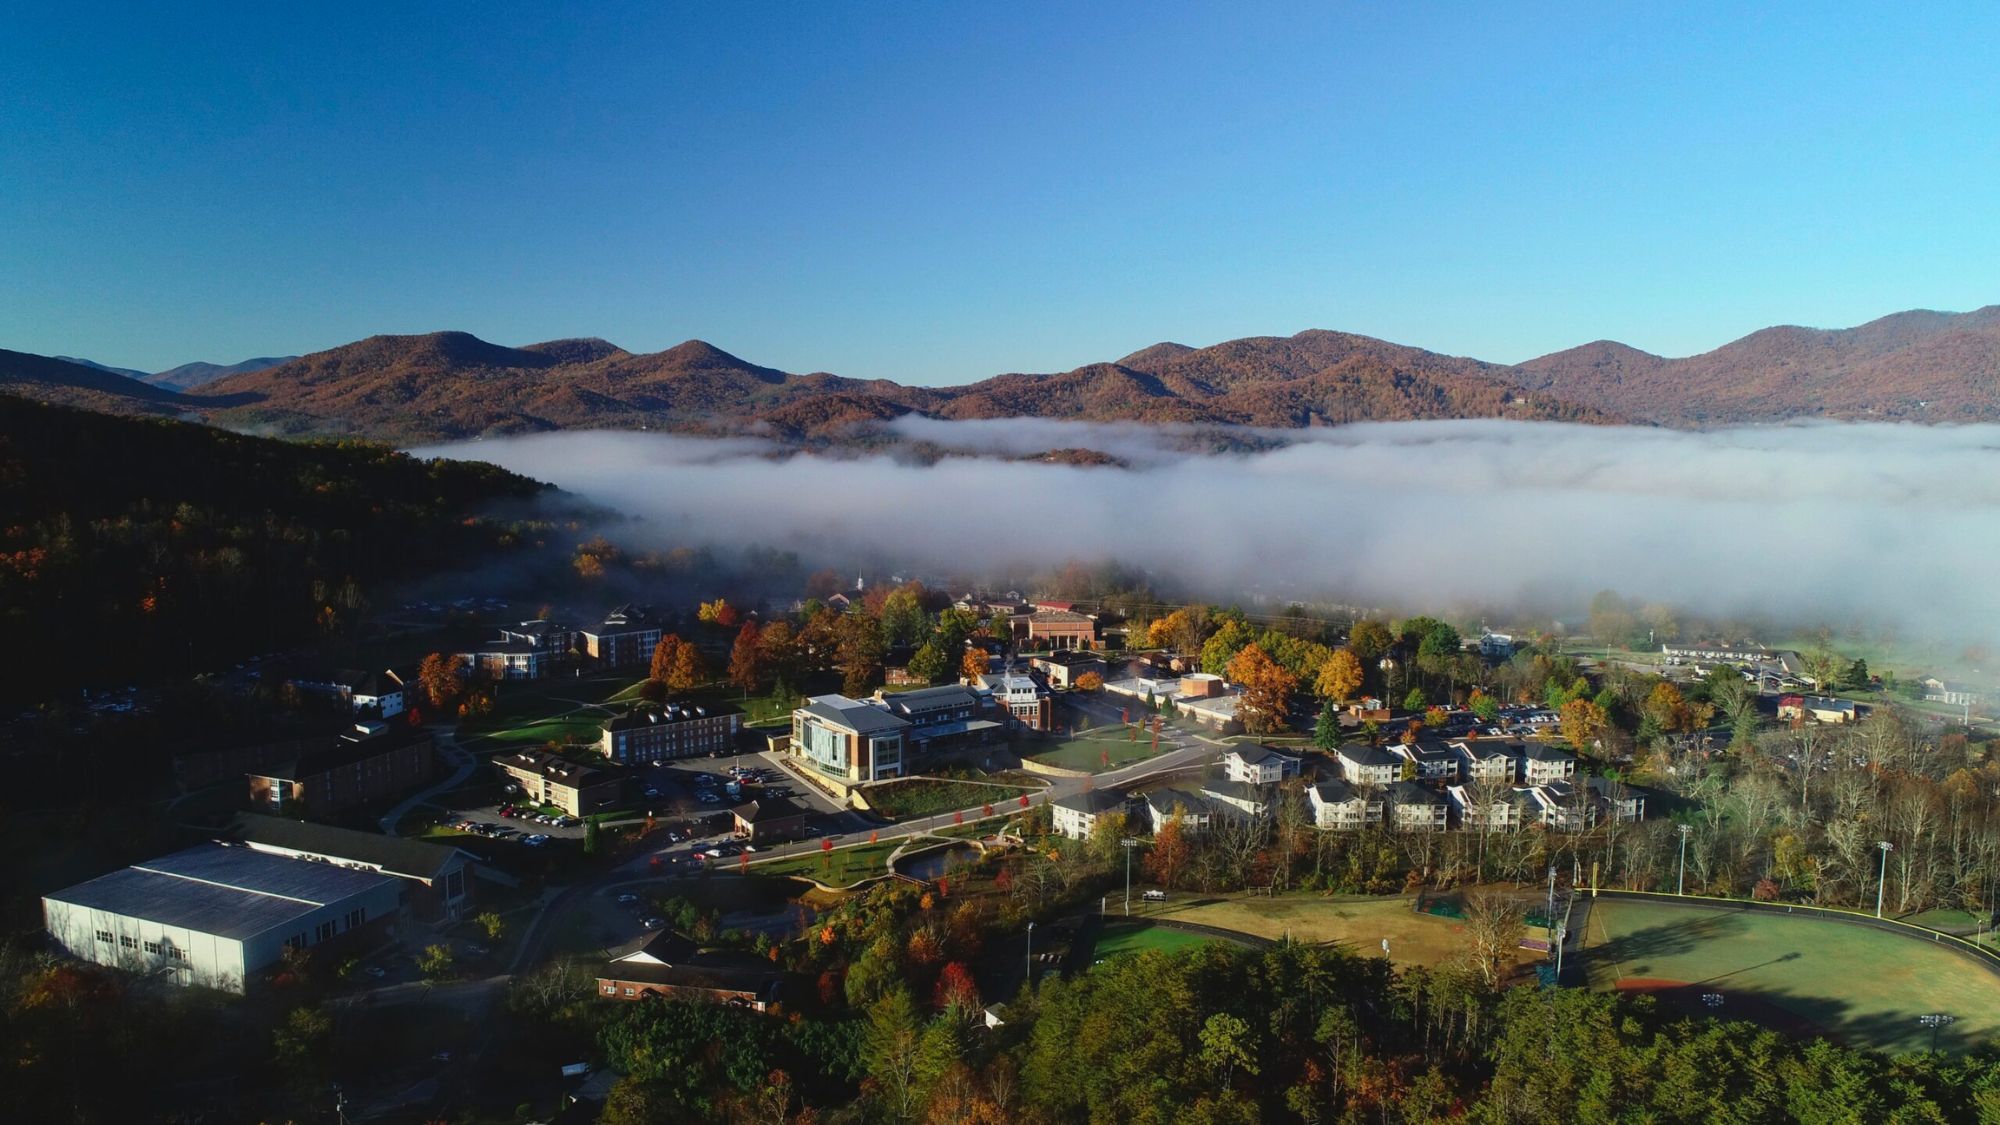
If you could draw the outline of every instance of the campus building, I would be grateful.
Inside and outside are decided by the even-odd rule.
[[[279,964],[286,949],[344,948],[359,953],[388,936],[402,909],[398,880],[378,873],[211,842],[113,872],[43,897],[45,925],[53,941],[74,957],[176,983],[244,994],[261,974]]]
[[[828,777],[850,784],[903,776],[908,722],[879,707],[836,694],[808,698],[806,705],[793,711],[792,749],[805,764]]]
[[[505,777],[519,787],[524,800],[559,807],[571,816],[585,816],[615,807],[622,791],[622,780],[611,773],[580,764],[558,755],[528,751],[522,751],[493,758],[492,763]]]
[[[742,726],[742,709],[729,704],[703,704],[667,703],[642,707],[605,723],[599,745],[606,759],[624,765],[709,755],[733,749]]]
[[[250,801],[255,807],[274,813],[328,816],[356,807],[399,797],[430,780],[434,769],[433,740],[426,730],[403,723],[387,725],[377,722],[358,724],[353,730],[303,745],[296,757],[247,772]]]
[[[401,903],[411,918],[426,923],[448,923],[470,915],[474,901],[474,856],[458,848],[420,840],[249,813],[236,815],[220,842],[241,843],[257,851],[376,872],[400,880]]]
[[[577,631],[578,647],[583,655],[601,667],[610,668],[634,666],[649,662],[662,637],[662,630],[643,607],[627,605],[613,610],[600,625],[586,627]]]

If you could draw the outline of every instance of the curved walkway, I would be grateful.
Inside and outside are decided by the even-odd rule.
[[[457,743],[452,725],[432,724],[429,728],[441,755],[454,764],[454,771],[448,778],[410,796],[385,813],[378,824],[384,835],[397,835],[400,822],[408,813],[438,794],[459,787],[470,777],[477,765],[476,757]]]

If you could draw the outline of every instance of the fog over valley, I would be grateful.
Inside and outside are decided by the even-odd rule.
[[[1407,607],[1534,606],[1572,615],[1602,587],[1670,603],[1707,616],[1752,615],[1801,623],[1869,621],[1956,643],[1989,642],[2000,601],[1988,570],[2000,546],[2000,427],[1830,423],[1702,431],[1487,421],[1384,423],[1292,432],[1017,420],[951,422],[911,416],[886,427],[897,443],[869,455],[808,453],[753,438],[710,439],[627,432],[570,432],[426,447],[415,453],[492,461],[640,517],[661,546],[746,539],[794,549],[816,562],[889,557],[921,570],[977,575],[1071,558],[1120,559],[1223,599],[1246,591]],[[1051,450],[1091,449],[1119,459],[1119,466],[1079,466],[1030,459]]]

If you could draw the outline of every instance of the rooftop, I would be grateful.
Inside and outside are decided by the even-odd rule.
[[[755,824],[766,823],[806,816],[810,810],[787,798],[777,797],[767,797],[749,802],[732,810],[734,815],[747,823]]]
[[[46,896],[50,900],[192,930],[238,941],[281,928],[326,904],[335,903],[392,885],[388,876],[310,860],[283,857],[243,847],[212,842],[125,868]]]
[[[615,777],[608,773],[557,755],[530,751],[522,751],[493,758],[497,764],[538,774],[542,777],[569,786],[579,788],[615,781]]]
[[[721,703],[699,705],[669,702],[664,704],[640,707],[606,722],[605,729],[619,731],[656,725],[741,714],[743,709],[733,704]]]
[[[315,776],[343,766],[367,760],[420,741],[428,742],[431,736],[427,730],[404,723],[391,723],[382,732],[371,737],[355,731],[304,741],[297,757],[290,761],[263,769],[250,771],[250,776],[289,781]]]
[[[424,879],[435,878],[455,857],[468,855],[457,848],[428,843],[413,839],[257,814],[239,813],[224,831],[227,839],[252,845],[306,853],[362,864],[398,875]]]
[[[802,710],[822,721],[859,734],[900,732],[907,729],[910,724],[882,708],[836,694],[809,698]]]
[[[1398,760],[1394,754],[1387,750],[1376,746],[1353,744],[1346,744],[1339,747],[1336,752],[1341,758],[1352,762],[1360,766],[1389,766],[1398,764]]]
[[[1053,803],[1058,807],[1094,815],[1122,808],[1129,804],[1132,798],[1129,793],[1117,790],[1103,790],[1093,789],[1075,793],[1058,799]]]
[[[942,708],[963,706],[968,707],[977,705],[978,699],[971,690],[959,685],[944,685],[902,692],[888,693],[878,695],[879,705],[885,706],[893,713],[905,714]]]
[[[1080,651],[1059,651],[1032,658],[1043,663],[1065,667],[1087,666],[1104,662],[1102,656],[1094,652]]]
[[[1259,764],[1272,759],[1287,760],[1296,760],[1297,756],[1285,753],[1268,746],[1256,745],[1234,747],[1229,753],[1247,764]]]

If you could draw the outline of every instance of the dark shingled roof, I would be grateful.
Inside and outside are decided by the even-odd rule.
[[[766,823],[805,816],[810,810],[787,798],[777,797],[768,797],[753,801],[732,810],[736,816],[751,824]]]
[[[239,813],[225,830],[227,839],[319,855],[369,865],[399,875],[428,880],[440,874],[455,857],[473,858],[459,849],[410,839],[251,813]]]

